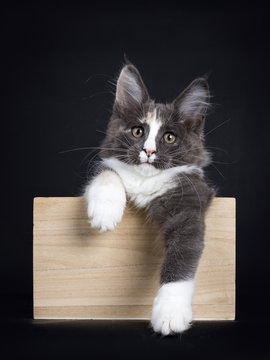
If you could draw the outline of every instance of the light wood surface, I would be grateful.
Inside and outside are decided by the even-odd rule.
[[[115,231],[102,234],[90,228],[88,221],[84,198],[65,197],[61,198],[34,198],[34,275],[34,319],[150,319],[152,302],[159,285],[159,274],[163,256],[163,241],[157,236],[158,230],[153,224],[145,222],[144,212],[127,208],[121,222]],[[196,277],[196,288],[193,301],[194,319],[235,319],[235,198],[215,198],[207,214],[206,225],[205,248]]]

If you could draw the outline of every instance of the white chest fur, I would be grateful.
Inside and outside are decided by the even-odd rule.
[[[172,188],[177,186],[177,176],[180,174],[190,174],[195,172],[202,175],[203,173],[202,169],[192,165],[187,165],[170,168],[171,169],[160,170],[146,164],[138,165],[130,165],[122,162],[117,159],[112,157],[103,160],[104,165],[114,170],[120,177],[124,185],[127,194],[137,207],[142,208],[146,206],[155,198],[162,195]]]

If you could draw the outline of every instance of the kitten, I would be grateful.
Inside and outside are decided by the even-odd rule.
[[[170,104],[156,103],[150,99],[147,90],[137,69],[130,63],[123,67],[117,82],[115,102],[100,155],[102,162],[102,169],[86,187],[85,195],[88,205],[88,214],[92,227],[104,232],[115,228],[122,218],[126,203],[126,198],[130,199],[137,208],[145,208],[150,218],[160,225],[165,243],[166,251],[161,273],[160,287],[153,303],[151,324],[155,332],[165,335],[180,333],[188,329],[192,320],[192,299],[194,288],[194,278],[204,246],[205,213],[215,193],[214,189],[209,186],[204,178],[203,167],[209,163],[209,155],[204,147],[204,122],[209,104],[209,89],[205,78],[197,78]]]

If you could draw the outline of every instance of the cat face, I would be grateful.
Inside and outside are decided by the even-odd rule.
[[[115,102],[112,116],[109,123],[105,139],[102,145],[103,149],[100,154],[102,158],[114,157],[125,163],[133,165],[149,172],[149,169],[166,169],[183,165],[190,165],[205,166],[208,162],[209,156],[203,145],[204,141],[203,132],[204,121],[209,104],[209,93],[207,81],[203,78],[196,79],[170,104],[155,103],[149,96],[147,90],[137,69],[132,65],[126,65],[122,70],[117,82]]]

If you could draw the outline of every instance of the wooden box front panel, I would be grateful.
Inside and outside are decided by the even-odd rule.
[[[88,221],[84,198],[66,197],[62,198],[34,198],[34,319],[150,319],[152,302],[159,285],[159,274],[163,256],[163,240],[157,237],[158,230],[152,223],[145,223],[144,213],[127,207],[122,221],[115,231],[102,234],[90,228]],[[205,249],[196,278],[196,287],[193,302],[194,319],[214,319],[218,320],[235,318],[235,198],[215,198],[207,214],[206,223]]]

